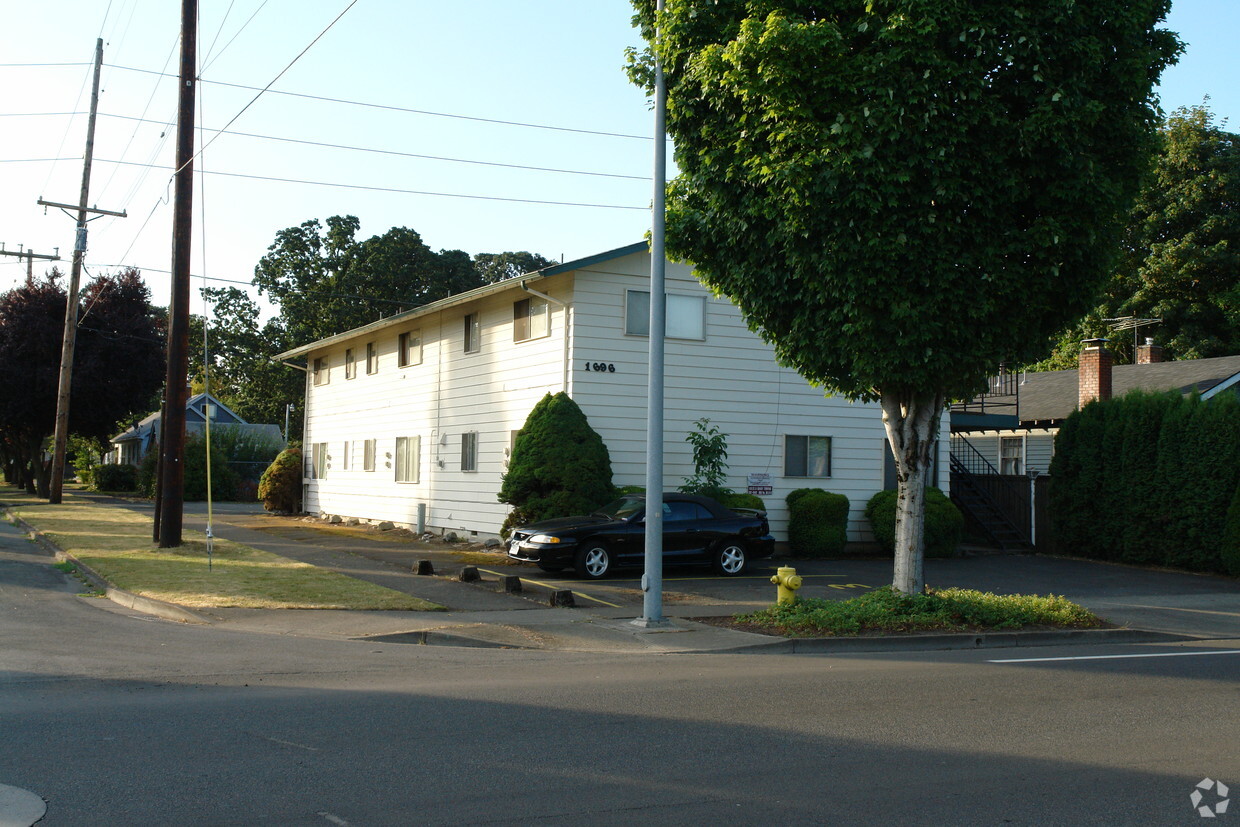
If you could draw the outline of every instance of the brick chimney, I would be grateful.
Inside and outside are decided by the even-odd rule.
[[[1143,345],[1138,346],[1136,364],[1149,364],[1164,362],[1163,348],[1154,344],[1153,338],[1147,337]]]
[[[1079,357],[1078,383],[1079,389],[1079,407],[1084,407],[1087,403],[1096,399],[1105,400],[1112,397],[1112,374],[1113,356],[1105,347],[1107,339],[1090,339],[1083,342],[1083,348]]]

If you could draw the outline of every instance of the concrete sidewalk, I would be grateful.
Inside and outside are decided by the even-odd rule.
[[[735,615],[739,604],[708,601],[666,606],[667,627],[650,630],[631,623],[641,606],[609,607],[578,600],[578,608],[550,608],[547,591],[530,580],[521,594],[503,593],[496,576],[485,574],[481,583],[462,583],[455,579],[463,565],[452,549],[439,545],[401,543],[330,531],[290,518],[273,518],[258,507],[227,504],[215,511],[213,534],[447,606],[447,612],[216,609],[192,611],[116,594],[114,600],[137,610],[246,632],[407,644],[597,652],[672,653],[861,651],[897,651],[1051,645],[1068,643],[1240,639],[1240,581],[1046,557],[987,555],[948,561],[926,561],[934,582],[1003,592],[1062,593],[1124,628],[1112,630],[880,636],[840,639],[788,639],[733,630],[694,619]],[[889,576],[889,562],[842,560],[821,563],[855,577]],[[149,512],[150,505],[94,495],[81,495],[98,504]],[[205,529],[205,509],[187,503],[186,528]],[[421,577],[412,571],[416,560],[430,560],[437,574]],[[528,574],[526,567],[492,568],[502,574]]]

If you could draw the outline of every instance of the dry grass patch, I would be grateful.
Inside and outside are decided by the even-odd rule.
[[[95,505],[67,494],[61,505],[52,505],[10,487],[0,487],[0,495],[15,513],[114,586],[140,595],[193,608],[237,607],[287,609],[407,610],[424,611],[444,609],[436,604],[348,576],[217,538],[209,562],[205,537],[201,532],[183,531],[184,545],[175,549],[159,549],[153,541],[151,519],[124,508]]]

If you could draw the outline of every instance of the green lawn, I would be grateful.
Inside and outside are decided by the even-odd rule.
[[[442,611],[443,606],[347,576],[225,540],[215,539],[209,568],[205,534],[187,530],[183,532],[184,544],[178,549],[159,549],[152,539],[152,522],[148,517],[123,508],[97,505],[65,492],[63,504],[51,505],[10,486],[0,486],[0,501],[8,504],[13,512],[116,587],[140,595],[193,608],[236,607],[280,609],[322,609]]]

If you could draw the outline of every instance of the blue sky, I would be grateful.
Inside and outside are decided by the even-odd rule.
[[[584,256],[639,240],[649,226],[651,121],[644,97],[623,76],[623,49],[639,42],[623,0],[477,0],[467,3],[432,3],[421,0],[360,0],[273,86],[274,90],[392,107],[385,108],[267,93],[259,98],[228,129],[238,133],[221,135],[207,146],[197,166],[208,173],[196,181],[193,272],[217,280],[246,281],[279,230],[313,218],[349,213],[361,218],[363,238],[397,225],[414,228],[433,249],[462,249],[469,253],[528,249],[556,259]],[[47,113],[85,112],[89,102],[89,66],[96,37],[105,37],[105,61],[90,202],[104,209],[128,211],[128,218],[92,221],[87,268],[96,273],[122,263],[141,267],[157,303],[167,303],[171,215],[170,170],[142,167],[172,165],[176,83],[151,72],[176,72],[179,4],[171,0],[42,0],[9,5],[0,39],[0,64],[74,63],[70,66],[0,66],[0,243],[70,256],[74,222],[60,211],[38,208],[36,199],[77,202],[86,117]],[[257,94],[225,84],[264,87],[340,14],[350,0],[200,0],[200,124],[220,129]],[[1161,92],[1164,109],[1196,104],[1209,94],[1213,111],[1240,130],[1240,95],[1234,37],[1240,29],[1240,4],[1232,0],[1176,0],[1168,25],[1190,44],[1180,64],[1164,75]],[[0,258],[0,291],[24,279],[25,263]],[[296,139],[406,155],[305,145],[272,138]],[[321,183],[293,183],[231,176],[255,176]]]

